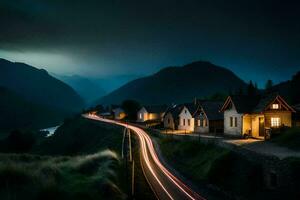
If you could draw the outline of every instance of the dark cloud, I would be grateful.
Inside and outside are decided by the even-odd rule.
[[[18,1],[2,0],[0,4],[0,49],[7,51],[36,51],[60,53],[73,59],[83,67],[88,67],[89,73],[103,74],[107,73],[124,74],[128,73],[143,74],[151,73],[163,66],[181,64],[196,60],[202,59],[223,65],[233,70],[247,80],[252,79],[263,83],[265,77],[273,78],[277,81],[286,79],[299,68],[300,39],[299,10],[300,3],[296,1],[266,0],[251,0],[238,1],[212,0],[160,1],[156,0],[152,1],[123,0],[95,1],[89,0],[85,1],[73,0],[64,1],[56,0],[22,0]],[[257,70],[261,75],[257,77]],[[47,66],[48,62],[42,65]]]

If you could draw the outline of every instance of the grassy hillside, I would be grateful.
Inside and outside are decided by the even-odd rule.
[[[0,199],[5,200],[16,200],[20,199],[25,200],[42,200],[53,199],[60,200],[71,199],[75,200],[78,199],[95,200],[111,198],[112,199],[124,199],[125,195],[118,188],[117,183],[120,181],[117,173],[120,167],[120,162],[116,154],[110,151],[105,151],[85,156],[79,156],[71,157],[63,156],[55,157],[8,154],[0,154]]]
[[[225,68],[217,66],[208,62],[200,62],[202,61],[189,64],[182,67],[167,67],[152,75],[132,81],[128,83],[99,100],[98,103],[119,103],[126,99],[133,99],[145,104],[168,104],[174,102],[178,103],[190,101],[196,97],[205,97],[210,96],[216,93],[226,93],[238,91],[240,89],[244,89],[246,86],[245,82],[243,81],[232,72]]]
[[[125,170],[123,161],[119,159],[119,153],[121,148],[123,129],[115,126],[96,122],[79,117],[66,120],[64,124],[59,128],[54,136],[47,138],[42,137],[32,132],[14,131],[6,138],[0,141],[1,146],[0,150],[8,154],[0,154],[0,199],[6,200],[19,199],[25,200],[70,199],[106,199],[110,198],[115,199],[124,199],[126,190]],[[16,155],[10,152],[16,152]]]
[[[75,117],[75,118],[67,120],[65,122],[62,126],[57,129],[54,135],[35,147],[34,146],[33,152],[35,153],[51,155],[72,155],[93,153],[101,150],[108,149],[112,150],[120,154],[121,148],[121,143],[123,135],[123,127],[114,126],[104,123],[93,121],[80,117]]]
[[[263,187],[262,172],[262,166],[258,163],[251,162],[244,157],[229,150],[218,147],[213,144],[205,144],[192,140],[178,140],[170,138],[164,138],[159,140],[161,150],[168,163],[177,170],[185,177],[201,188],[204,184],[213,184],[231,196],[235,196],[244,199],[280,199],[284,198],[289,199],[297,199],[296,195],[300,194],[294,189],[289,188],[290,192],[282,191],[268,191]],[[294,178],[295,186],[299,184],[299,171],[300,159],[287,159],[286,162],[290,168]]]

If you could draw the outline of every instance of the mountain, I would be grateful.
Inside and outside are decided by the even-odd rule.
[[[40,105],[29,102],[8,89],[1,87],[0,88],[0,130],[6,130],[20,128],[42,128],[49,127],[53,126],[62,121],[65,116],[69,114],[67,112],[59,110],[55,110],[48,107],[49,106]]]
[[[246,83],[229,70],[215,65],[208,62],[199,61],[180,67],[167,67],[152,75],[134,80],[128,83],[116,90],[98,100],[96,103],[104,104],[119,103],[126,99],[133,99],[145,104],[157,104],[170,103],[174,102],[177,103],[190,101],[196,97],[206,97],[218,93],[226,93],[235,91],[246,88]]]
[[[115,76],[109,76],[98,78],[91,79],[92,81],[103,88],[106,92],[107,93],[111,92],[116,89],[120,87],[126,83],[130,81],[134,80],[142,76],[138,75],[117,75]]]
[[[97,84],[94,81],[84,77],[76,75],[68,76],[58,75],[54,75],[55,77],[69,85],[84,99],[87,104],[94,101],[99,98],[107,94],[106,91]]]
[[[61,81],[49,75],[47,71],[43,69],[38,69],[23,63],[17,63],[11,62],[0,58],[0,86],[8,89],[23,98],[27,101],[32,103],[39,104],[68,111],[77,111],[84,107],[83,101],[79,95],[69,86]]]
[[[291,80],[285,81],[273,86],[273,87],[269,89],[269,92],[276,92],[278,93],[286,99],[291,105],[300,104],[300,71],[298,71],[292,78]]]

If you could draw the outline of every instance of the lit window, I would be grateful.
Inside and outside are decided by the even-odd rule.
[[[280,125],[280,118],[279,117],[275,117],[273,118],[272,116],[271,121],[271,127],[279,127]]]
[[[200,126],[200,120],[198,120],[198,126]]]
[[[140,119],[142,119],[142,113],[140,113],[139,116]]]
[[[272,104],[272,109],[279,109],[279,104]]]
[[[207,126],[207,122],[206,124],[207,121],[204,119],[203,120],[203,126],[206,127]]]

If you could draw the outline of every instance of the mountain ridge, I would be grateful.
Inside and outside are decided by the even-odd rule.
[[[84,107],[83,101],[79,95],[68,85],[61,81],[53,77],[44,69],[39,69],[24,63],[18,62],[11,62],[4,59],[0,59],[0,86],[4,87],[14,92],[20,96],[31,102],[39,104],[43,104],[49,106],[68,110],[73,111],[79,110]]]
[[[162,69],[152,75],[136,79],[127,83],[116,90],[98,100],[96,103],[104,104],[113,103],[119,103],[126,99],[133,99],[145,104],[153,104],[172,103],[174,102],[179,103],[191,100],[196,97],[203,97],[212,95],[219,92],[226,93],[239,90],[240,88],[245,89],[246,87],[246,83],[230,70],[223,67],[218,66],[206,61],[196,61],[183,66],[170,66]]]

